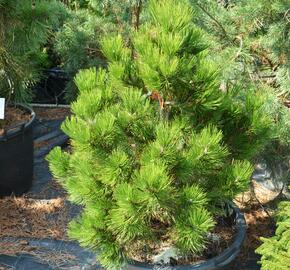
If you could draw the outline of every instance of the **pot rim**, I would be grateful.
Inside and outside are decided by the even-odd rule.
[[[133,268],[129,268],[131,269],[148,270],[146,269],[175,270],[212,270],[217,269],[228,264],[233,261],[239,252],[245,238],[247,225],[244,215],[236,205],[232,202],[231,206],[235,213],[235,220],[236,222],[235,227],[237,231],[232,244],[220,254],[217,256],[205,261],[192,264],[188,265],[166,266],[160,266],[152,264],[148,264],[134,260],[130,260],[126,263]]]
[[[29,106],[24,104],[17,103],[13,105],[24,108],[26,111],[30,112],[31,117],[29,121],[24,124],[17,126],[17,127],[7,131],[5,134],[0,136],[0,142],[6,141],[18,135],[23,133],[29,129],[32,125],[35,120],[36,116],[36,115],[33,109]]]

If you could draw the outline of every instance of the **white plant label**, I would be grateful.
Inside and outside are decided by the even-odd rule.
[[[0,98],[0,119],[4,119],[5,115],[5,98]]]

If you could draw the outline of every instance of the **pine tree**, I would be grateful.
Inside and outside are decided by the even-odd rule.
[[[251,91],[240,97],[238,89],[234,87],[227,92],[221,91],[219,83],[220,73],[216,64],[208,58],[207,45],[203,31],[193,23],[193,11],[186,0],[151,0],[148,7],[150,17],[147,22],[133,32],[129,43],[120,35],[115,34],[104,37],[101,41],[102,52],[108,61],[108,69],[93,68],[80,71],[74,79],[80,95],[72,105],[73,116],[65,121],[62,128],[71,138],[72,152],[68,153],[56,148],[49,154],[48,159],[53,174],[68,192],[71,202],[83,205],[82,215],[70,224],[70,236],[97,253],[102,264],[109,269],[120,269],[122,264],[129,258],[135,248],[145,246],[169,237],[173,245],[183,254],[200,253],[206,246],[207,234],[214,227],[216,215],[220,215],[235,195],[247,189],[253,168],[249,160],[271,137],[272,121],[262,110],[263,97]]]
[[[44,47],[52,30],[58,27],[65,15],[64,7],[56,1],[40,1],[20,0],[14,1],[4,0],[0,0],[0,96],[5,97],[8,101],[23,102],[30,102],[32,97],[30,86],[39,78],[41,65],[46,61],[47,55],[45,52]]]
[[[259,254],[262,255],[260,263],[261,263],[261,270],[271,270],[275,269],[280,270],[285,270],[289,269],[290,261],[290,201],[280,202],[278,209],[277,216],[277,227],[276,232],[274,237],[268,238],[262,238],[263,244],[255,251]]]

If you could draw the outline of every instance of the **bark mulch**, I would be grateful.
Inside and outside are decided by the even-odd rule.
[[[244,205],[240,204],[238,205],[241,209],[245,216],[247,224],[247,232],[246,237],[241,250],[234,262],[230,264],[230,269],[249,269],[245,268],[249,263],[249,261],[258,261],[260,257],[254,252],[262,243],[260,239],[262,237],[270,237],[274,235],[275,231],[275,222],[273,217],[274,211],[269,209],[267,210],[262,206],[255,202],[251,202],[253,203]]]

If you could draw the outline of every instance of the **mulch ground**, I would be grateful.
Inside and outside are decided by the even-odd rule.
[[[0,238],[9,236],[16,237],[51,238],[51,239],[68,240],[66,232],[67,226],[71,219],[70,212],[70,205],[66,203],[66,197],[65,193],[55,181],[52,181],[42,193],[37,195],[38,199],[31,197],[14,198],[10,197],[0,200]],[[263,208],[256,204],[248,205],[242,209],[245,214],[248,227],[245,241],[241,251],[237,258],[232,265],[240,269],[249,259],[253,258],[254,250],[261,244],[260,237],[269,237],[273,235],[275,230],[275,223],[273,219]],[[10,255],[20,253],[36,254],[42,258],[42,253],[26,245],[25,241],[12,244],[4,244],[3,241],[0,247],[0,254],[6,254]],[[45,198],[46,191],[53,188],[57,189],[64,194],[58,198],[47,200],[43,199],[39,199],[39,197]],[[60,254],[59,257],[54,257],[58,260],[62,260],[66,255]]]
[[[0,239],[5,239],[5,237],[10,237],[19,238],[23,237],[36,238],[44,238],[64,240],[68,240],[66,232],[66,229],[71,218],[71,211],[72,205],[67,202],[66,193],[56,181],[51,181],[45,186],[44,186],[41,192],[36,194],[29,193],[17,198],[12,196],[0,199]],[[0,240],[0,254],[12,255],[19,253],[34,253],[36,250],[33,250],[22,241],[10,242]],[[43,120],[63,119],[71,114],[70,109],[64,108],[34,108],[38,119]],[[51,194],[52,191],[57,191],[58,197],[47,200],[47,194]],[[40,145],[35,145],[36,150]]]
[[[71,205],[66,202],[66,194],[55,181],[50,181],[43,189],[41,193],[35,194],[30,193],[26,194],[22,197],[17,198],[11,197],[0,199],[0,237],[10,236],[13,237],[28,237],[43,238],[66,239],[66,228],[70,218],[69,214]],[[44,120],[63,119],[71,114],[70,109],[64,108],[43,108],[35,107],[34,110],[39,120]],[[19,121],[25,119],[26,114],[22,115],[22,111],[17,108],[10,108],[6,115],[8,120],[14,118]],[[50,200],[46,200],[46,194],[52,190],[58,190],[60,196]],[[45,141],[35,145],[35,149],[44,146],[46,142]],[[5,252],[5,247],[0,244],[0,253]]]
[[[17,240],[17,239],[13,241],[9,240],[5,240],[1,241],[2,248],[0,248],[0,254],[6,254],[4,255],[14,256],[19,254],[23,255],[32,256],[40,260],[41,262],[46,263],[55,267],[55,269],[59,269],[59,267],[65,264],[70,261],[73,261],[77,258],[73,254],[69,253],[70,252],[49,249],[49,250],[45,248],[37,246],[29,245],[28,241],[24,240]],[[0,265],[0,270],[7,269],[3,267],[2,269]]]
[[[69,207],[65,207],[65,198],[59,198],[47,200],[43,200],[21,197],[23,198],[12,198],[8,197],[0,200],[0,237],[4,237],[8,236],[15,237],[50,238],[66,240],[66,228],[69,221],[70,214],[69,211]],[[0,248],[0,254],[1,252],[1,246]]]

